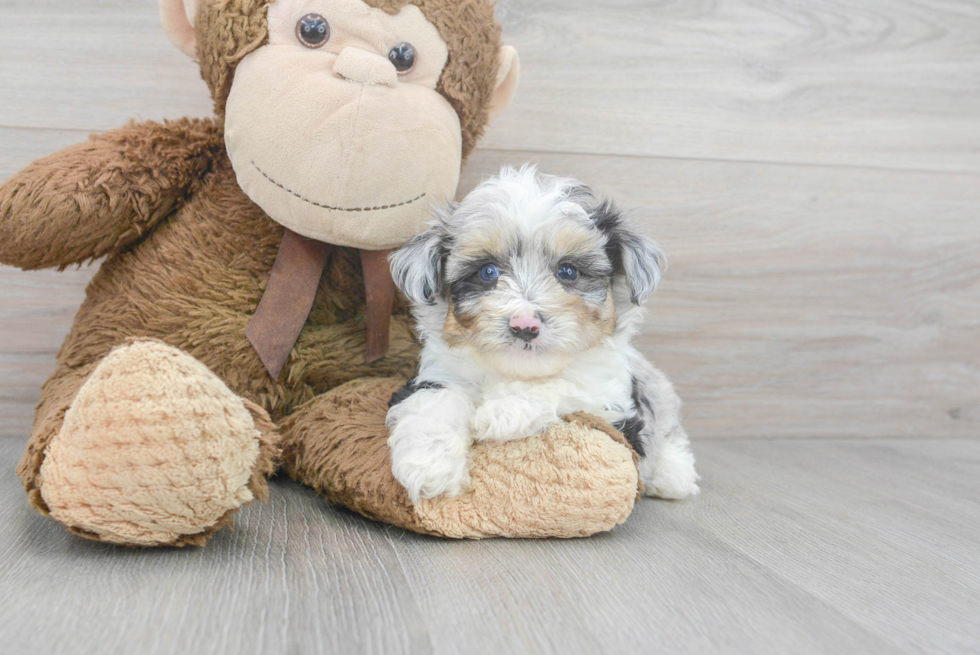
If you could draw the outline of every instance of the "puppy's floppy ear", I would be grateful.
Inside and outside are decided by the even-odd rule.
[[[445,220],[440,218],[426,231],[416,236],[405,245],[391,254],[389,260],[394,282],[411,303],[418,305],[425,304],[430,305],[434,304],[436,296],[444,291],[443,274],[445,261],[448,255],[450,243],[450,237]]]
[[[658,244],[651,239],[641,234],[628,222],[619,208],[609,201],[603,201],[591,214],[597,228],[607,236],[606,250],[616,274],[624,276],[633,304],[640,305],[654,292],[667,265],[666,256]]]

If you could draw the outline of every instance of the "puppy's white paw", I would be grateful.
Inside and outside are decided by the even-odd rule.
[[[695,468],[695,460],[688,443],[686,439],[675,441],[667,441],[656,455],[641,462],[641,472],[645,488],[645,495],[669,499],[682,499],[697,495],[701,491],[697,483],[700,478]]]
[[[457,495],[469,484],[468,455],[470,440],[467,424],[472,411],[472,403],[464,391],[449,389],[419,391],[389,409],[386,422],[390,431],[389,442],[394,478],[405,487],[412,502],[416,503],[421,499]]]
[[[392,468],[395,479],[404,486],[412,502],[417,503],[421,499],[435,498],[443,495],[452,496],[459,495],[469,482],[469,475],[467,459],[467,450],[456,446],[461,440],[454,434],[398,435],[397,428],[388,442],[391,446]]]
[[[550,423],[559,420],[553,409],[543,408],[539,404],[517,397],[489,399],[476,409],[470,422],[470,428],[474,439],[481,441],[509,441],[534,435],[545,429]]]

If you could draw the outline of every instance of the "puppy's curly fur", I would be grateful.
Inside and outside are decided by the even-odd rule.
[[[394,474],[415,500],[459,493],[467,484],[467,453],[472,440],[509,440],[536,434],[569,413],[584,411],[603,418],[621,430],[641,458],[641,475],[649,495],[679,499],[698,493],[697,476],[687,436],[679,420],[680,402],[670,382],[631,345],[643,316],[642,303],[654,292],[667,261],[656,243],[636,232],[613,203],[598,201],[589,188],[574,180],[542,175],[534,167],[508,168],[480,185],[462,203],[445,208],[428,230],[390,257],[396,283],[412,303],[423,345],[419,375],[394,397],[387,417]]]

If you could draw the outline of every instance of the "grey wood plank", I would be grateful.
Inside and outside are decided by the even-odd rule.
[[[157,119],[212,115],[210,96],[195,64],[171,45],[161,28],[156,0],[103,0],[96,3],[79,3],[68,0],[8,1],[0,5],[0,87],[5,91],[0,108],[0,127],[34,127],[61,130],[105,131],[133,119]]]
[[[0,128],[0,180],[5,180],[34,160],[88,139],[89,131],[82,130],[23,129]]]
[[[739,437],[977,436],[980,432],[980,268],[980,186],[972,176],[826,168],[485,151],[478,152],[463,177],[462,192],[503,163],[538,162],[544,171],[576,177],[628,207],[641,228],[664,244],[671,264],[651,302],[640,347],[672,377],[686,405],[688,429],[693,435]]]
[[[705,485],[702,497],[681,503],[643,500],[629,521],[609,534],[587,540],[451,542],[404,533],[332,508],[294,482],[275,481],[271,503],[247,508],[237,518],[237,531],[219,534],[206,549],[135,551],[83,542],[28,508],[11,469],[23,445],[21,440],[0,440],[0,544],[0,640],[6,653],[294,653],[333,652],[392,653],[732,653],[966,653],[980,646],[980,629],[973,619],[980,608],[980,538],[974,507],[953,501],[977,497],[980,475],[980,443],[968,440],[795,441],[787,439],[695,442]],[[915,506],[916,493],[925,494],[930,506]],[[943,476],[950,466],[959,467],[962,477]]]
[[[601,3],[560,0],[515,0],[499,4],[507,38],[522,52],[523,82],[514,108],[492,127],[483,145],[490,148],[837,165],[980,172],[980,42],[974,37],[980,30],[980,5],[969,0],[866,0],[860,3],[737,0],[673,2],[622,0]]]
[[[973,176],[670,160],[480,151],[475,154],[464,175],[461,194],[502,164],[537,160],[546,171],[576,176],[631,208],[644,229],[664,243],[672,264],[652,303],[640,345],[675,381],[686,404],[691,434],[724,437],[794,436],[798,437],[977,436],[980,432],[980,260],[980,187]],[[68,329],[93,269],[28,273],[0,268],[0,353],[53,356]],[[22,435],[34,403],[40,375],[20,369],[0,377],[0,436]]]
[[[522,86],[515,104],[486,135],[486,148],[777,162],[804,162],[854,166],[980,172],[980,19],[980,6],[969,0],[871,0],[861,3],[734,0],[677,3],[622,0],[597,4],[583,0],[500,0],[498,7],[507,39],[520,49],[524,64]],[[171,46],[160,31],[153,0],[118,0],[81,4],[67,0],[9,0],[0,7],[0,126],[105,130],[134,117],[153,118],[209,115],[211,102],[193,64]],[[57,34],[56,46],[40,34]]]
[[[646,499],[629,523],[603,538],[545,545],[535,542],[418,543],[415,539],[395,542],[422,609],[432,625],[435,653],[459,653],[461,641],[471,653],[524,652],[547,653],[713,653],[736,652],[759,653],[889,653],[894,649],[887,640],[856,625],[848,616],[820,603],[692,524],[681,526],[668,520],[666,503]]]
[[[63,272],[49,271],[24,272],[0,265],[0,437],[23,437],[28,434],[33,420],[34,408],[40,397],[41,386],[54,369],[55,355],[72,324],[75,315],[84,298],[85,286],[97,270],[97,265],[67,270]]]
[[[980,651],[980,569],[980,527],[977,523],[976,497],[980,489],[980,442],[973,440],[950,442],[843,441],[821,442],[820,447],[776,440],[770,442],[742,441],[699,443],[708,485],[729,491],[707,495],[701,504],[683,506],[680,512],[726,543],[784,579],[804,589],[868,629],[909,653],[964,653]],[[947,478],[951,464],[968,469],[969,474],[955,483]],[[917,494],[928,500],[928,509],[914,499]],[[961,497],[974,502],[957,503]]]
[[[0,556],[0,605],[5,616],[0,632],[4,654],[168,653],[209,654],[348,653],[430,653],[421,618],[384,534],[387,528],[326,506],[313,493],[289,482],[278,483],[270,504],[248,508],[237,521],[236,530],[218,536],[204,549],[138,551],[95,544],[68,535],[58,525],[29,510],[11,469],[22,444],[16,440],[1,440],[0,515],[5,528]]]
[[[57,352],[71,325],[78,308],[84,299],[86,285],[98,269],[97,264],[69,269],[63,272],[52,270],[26,272],[0,265],[0,352],[23,354],[49,354]]]
[[[34,415],[34,409],[40,398],[42,385],[55,369],[55,356],[49,353],[41,355],[0,353],[0,440],[10,437],[20,440],[29,435]]]

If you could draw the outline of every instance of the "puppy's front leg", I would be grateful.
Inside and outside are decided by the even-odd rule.
[[[458,495],[469,482],[467,459],[470,440],[468,425],[473,408],[471,399],[459,389],[420,389],[389,409],[386,422],[390,430],[389,442],[394,476],[406,489],[412,502],[417,503],[419,499]]]
[[[484,391],[483,400],[475,410],[470,423],[474,438],[479,441],[507,441],[536,435],[552,425],[561,421],[561,416],[579,411],[586,411],[608,419],[602,405],[597,403],[573,384],[563,380],[554,380],[543,383],[512,382],[497,385]]]
[[[481,441],[507,441],[532,436],[540,432],[550,424],[558,421],[557,403],[550,399],[541,399],[518,395],[508,395],[488,399],[475,410],[470,423],[474,439]]]

